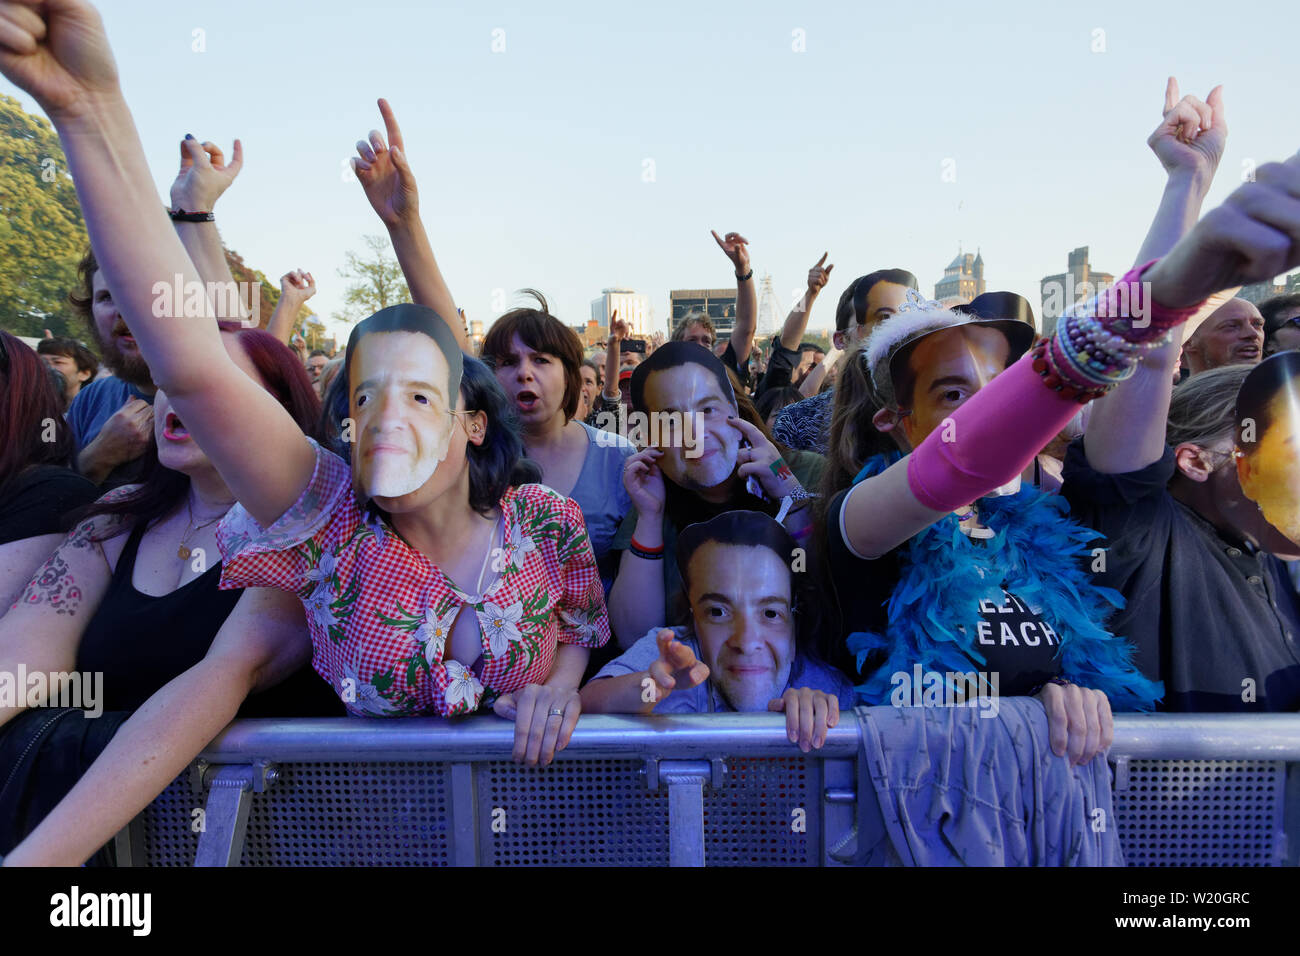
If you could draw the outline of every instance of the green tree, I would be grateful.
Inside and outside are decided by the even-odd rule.
[[[336,320],[354,322],[391,305],[411,302],[410,293],[387,237],[368,235],[362,238],[369,252],[364,257],[350,250],[346,255],[346,266],[338,271],[340,276],[349,281],[344,293],[344,308],[333,315]]]
[[[66,298],[76,279],[76,267],[88,242],[77,198],[58,138],[46,119],[25,112],[15,98],[0,94],[0,327],[20,335],[40,336],[46,327],[56,334],[84,335],[84,330]]]
[[[227,247],[223,247],[228,267],[230,268],[232,278],[239,283],[257,284],[260,289],[260,297],[257,303],[259,326],[264,328],[268,322],[280,295],[279,288],[271,283],[263,273],[247,265],[240,254]]]

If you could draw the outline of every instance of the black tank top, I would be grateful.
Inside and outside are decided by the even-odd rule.
[[[104,711],[135,711],[166,684],[204,658],[215,637],[240,598],[243,589],[220,590],[221,564],[216,564],[199,577],[163,596],[150,596],[137,591],[132,582],[139,544],[145,531],[144,522],[137,522],[122,552],[108,590],[83,635],[77,658],[78,672],[103,672]],[[306,666],[277,687],[249,698],[239,716],[331,716],[344,714],[336,693]]]

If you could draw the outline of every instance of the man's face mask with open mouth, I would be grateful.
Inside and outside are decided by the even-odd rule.
[[[1258,505],[1266,521],[1291,541],[1300,544],[1300,352],[1291,351],[1277,354],[1263,361],[1251,371],[1238,392],[1236,457],[1238,478],[1244,495]]]
[[[459,391],[462,363],[458,348],[449,362],[446,348],[429,333],[407,330],[413,325],[436,329],[435,322],[443,327],[437,332],[451,334],[432,311],[414,306],[400,306],[395,309],[418,310],[428,315],[410,314],[396,329],[393,322],[375,322],[394,310],[385,310],[365,321],[380,326],[374,331],[358,328],[351,347],[349,375],[351,417],[354,421],[353,471],[358,488],[366,498],[396,498],[416,492],[432,478],[438,465],[446,459],[455,425],[454,409]]]

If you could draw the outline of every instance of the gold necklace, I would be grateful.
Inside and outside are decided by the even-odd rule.
[[[225,516],[224,512],[211,520],[194,528],[193,523],[192,504],[187,494],[187,510],[189,517],[186,531],[182,536],[181,542],[177,552],[178,559],[184,561],[189,559],[192,553],[191,549],[186,546],[186,539],[192,532],[196,532],[215,523]]]

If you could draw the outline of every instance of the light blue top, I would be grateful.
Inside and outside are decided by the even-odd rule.
[[[623,482],[623,473],[626,460],[637,452],[636,446],[617,433],[600,430],[579,421],[588,435],[588,448],[578,480],[567,496],[578,503],[583,513],[592,548],[599,565],[609,552],[621,522],[633,506]],[[601,564],[602,578],[606,568]]]

